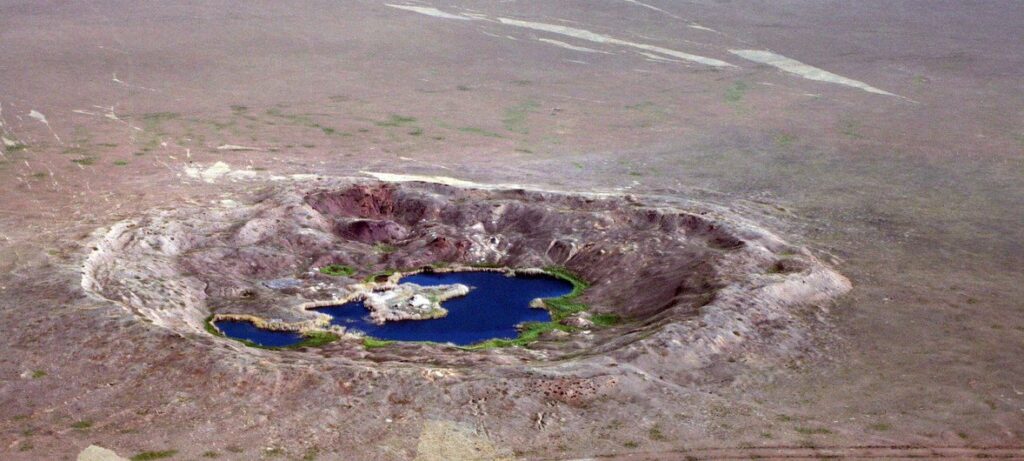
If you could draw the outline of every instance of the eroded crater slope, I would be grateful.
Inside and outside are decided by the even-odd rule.
[[[815,317],[804,313],[805,308],[824,304],[849,289],[849,282],[808,253],[722,208],[693,202],[668,203],[661,199],[608,195],[580,195],[528,190],[488,190],[423,183],[392,183],[341,178],[266,187],[242,203],[226,200],[212,206],[163,210],[115,225],[98,240],[84,267],[83,288],[123,305],[131,315],[202,341],[230,341],[210,338],[203,323],[212,313],[246,315],[265,319],[267,324],[322,328],[325,321],[309,306],[330,304],[350,296],[366,280],[393,270],[475,266],[530,268],[563,266],[592,284],[580,299],[590,311],[563,319],[579,327],[573,334],[544,335],[527,347],[477,353],[434,345],[404,344],[386,353],[388,359],[416,361],[430,350],[435,362],[465,363],[467,353],[477,362],[506,357],[526,361],[568,357],[615,356],[641,362],[663,362],[682,373],[741,356],[778,360],[807,348]],[[314,361],[337,356],[374,358],[354,341],[344,340],[311,352],[276,352]],[[592,315],[622,319],[613,326],[598,327],[587,321]],[[321,272],[324,267],[346,268],[328,275]],[[270,354],[238,347],[238,353]]]

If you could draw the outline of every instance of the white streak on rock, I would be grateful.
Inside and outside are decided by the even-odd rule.
[[[552,24],[532,22],[506,18],[496,18],[500,23],[513,26],[558,34],[598,43],[631,47],[713,67],[736,67],[729,63],[719,60],[652,45],[627,41],[582,29]]]
[[[592,53],[597,53],[610,54],[610,53],[585,47],[577,46],[564,42],[556,40],[543,38],[538,38],[539,41],[575,51],[585,52]]]
[[[502,24],[558,34],[597,43],[631,47],[713,67],[735,67],[734,65],[720,60],[692,54],[648,44],[632,42],[596,33],[583,29],[553,24],[541,23],[499,17],[494,19]],[[385,4],[387,6],[439,18],[462,20],[491,20],[485,16],[476,14],[471,17],[447,13],[431,7],[405,5]],[[652,8],[651,6],[637,2],[631,2],[645,7]],[[704,27],[694,24],[699,28]]]
[[[843,85],[863,90],[872,93],[890,96],[901,97],[892,93],[874,87],[862,82],[844,77],[803,63],[787,57],[765,50],[731,50],[730,52],[745,59],[755,62],[772,66],[786,72],[794,74],[807,79]]]
[[[686,26],[689,28],[717,33],[718,31],[714,29],[706,27],[697,23],[691,23]]]
[[[458,15],[447,13],[432,7],[426,7],[407,5],[386,4],[386,6],[399,9],[410,11],[421,14],[439,18],[461,20],[474,20],[474,18]]]
[[[683,62],[678,60],[667,58],[654,54],[640,51],[638,53],[644,56],[653,61],[678,63]]]
[[[216,147],[217,150],[224,151],[256,151],[260,150],[260,148],[237,145],[227,144]]]
[[[155,89],[131,84],[121,80],[117,77],[116,73],[113,73],[112,81],[122,85],[129,88],[136,88],[149,91],[156,92],[160,91]]]
[[[30,117],[46,125],[49,130],[59,143],[64,144],[60,138],[50,125],[44,114],[41,113],[34,109],[30,111],[29,116]]]
[[[214,164],[204,169],[199,166],[187,166],[184,170],[187,176],[194,179],[200,179],[208,183],[213,183],[224,177],[235,179],[251,179],[259,174],[251,170],[232,170],[230,166],[224,162],[219,161]]]
[[[48,125],[48,122],[44,114],[41,113],[33,109],[33,110],[30,111],[29,115],[30,117]]]
[[[623,0],[629,3],[633,4],[655,11],[662,13],[676,19],[684,19],[679,16],[664,10],[657,7],[640,2],[636,0]]]
[[[450,186],[466,188],[474,188],[484,190],[495,190],[526,189],[535,191],[567,193],[564,191],[520,184],[488,184],[480,183],[444,176],[435,176],[378,172],[366,171],[360,171],[360,173],[374,178],[381,181],[390,182],[421,182],[446,185]],[[589,192],[572,192],[580,195],[594,197],[607,197],[621,195],[616,193],[596,192],[593,191]]]

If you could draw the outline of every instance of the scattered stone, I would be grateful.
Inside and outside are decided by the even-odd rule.
[[[365,295],[364,304],[371,312],[370,317],[375,323],[382,324],[387,321],[435,319],[447,316],[448,311],[441,306],[441,302],[455,297],[467,295],[470,290],[468,286],[460,284],[430,286],[426,287],[410,283],[404,283],[387,290],[378,292],[370,292]]]
[[[292,278],[283,278],[279,279],[268,280],[263,282],[264,286],[271,289],[280,290],[301,287],[304,283],[300,280]]]
[[[109,449],[95,445],[90,445],[77,455],[77,461],[129,461],[128,459],[117,455],[117,453]]]

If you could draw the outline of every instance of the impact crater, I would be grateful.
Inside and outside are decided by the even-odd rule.
[[[84,266],[83,288],[123,305],[126,314],[207,344],[237,343],[221,336],[225,329],[254,328],[283,335],[281,341],[300,352],[275,352],[237,346],[236,353],[274,354],[300,360],[344,358],[457,364],[617,356],[650,361],[673,361],[673,368],[693,370],[742,356],[772,361],[807,352],[818,317],[812,312],[848,290],[849,282],[809,253],[721,206],[676,198],[602,194],[580,194],[511,188],[461,187],[425,182],[386,182],[356,178],[328,178],[315,181],[272,184],[246,198],[210,206],[159,211],[114,225],[98,239]],[[518,319],[495,336],[439,337],[414,331],[435,321],[461,325],[449,306],[470,297],[480,281],[460,282],[457,277],[488,277],[481,274],[522,277],[554,277],[567,286],[516,302],[540,317]],[[494,315],[486,306],[475,311],[479,315]],[[383,331],[398,324],[401,335]]]

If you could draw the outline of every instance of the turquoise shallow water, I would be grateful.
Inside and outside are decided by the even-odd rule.
[[[403,277],[401,281],[425,286],[461,283],[472,288],[467,296],[450,299],[441,304],[450,312],[444,318],[428,320],[407,320],[376,325],[369,320],[369,312],[360,301],[316,309],[332,317],[331,323],[381,339],[407,341],[428,341],[468,345],[494,338],[514,338],[519,334],[515,326],[524,322],[550,322],[550,315],[546,310],[528,307],[532,299],[558,297],[571,293],[573,286],[566,281],[550,276],[519,275],[512,277],[496,272],[455,272],[451,273],[425,273]],[[262,330],[245,322],[226,322],[217,322],[217,326],[229,337],[249,340],[264,346],[277,347],[292,345],[301,341],[301,337],[293,332],[294,338],[287,337],[281,332]],[[229,325],[230,332],[223,326],[229,323],[245,323],[248,328],[237,325]]]

